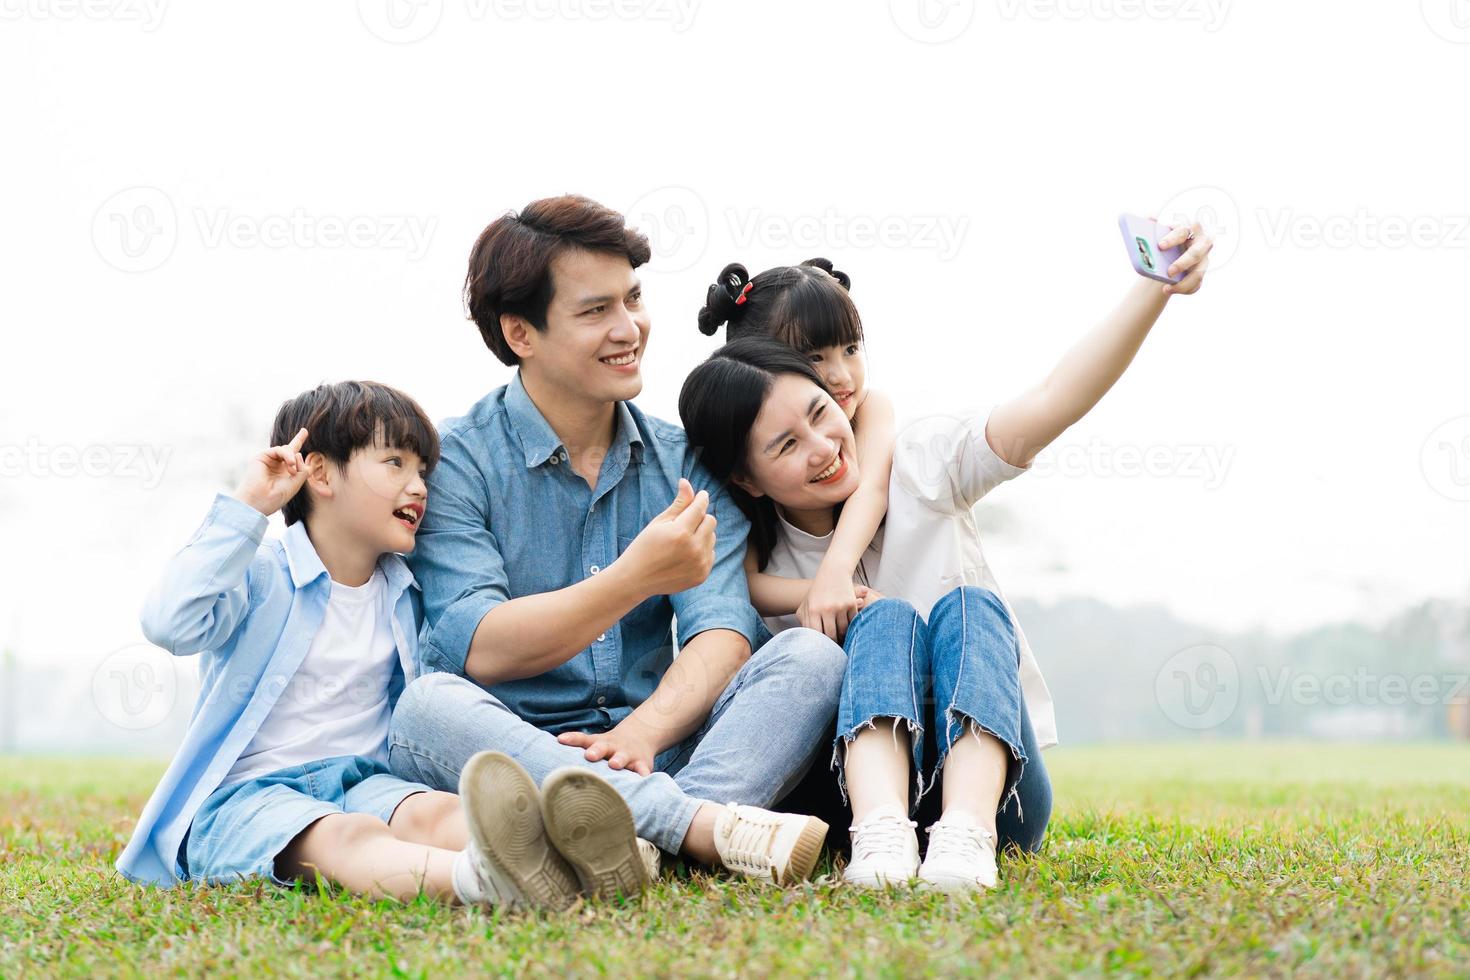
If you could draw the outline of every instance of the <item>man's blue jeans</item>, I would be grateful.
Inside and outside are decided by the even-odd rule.
[[[471,756],[481,750],[503,751],[523,766],[538,785],[556,768],[572,765],[592,769],[614,786],[630,805],[638,835],[676,854],[700,805],[732,802],[767,807],[791,791],[814,761],[830,728],[846,662],[842,649],[822,634],[806,629],[787,630],[757,649],[717,699],[705,724],[692,736],[659,754],[648,777],[586,761],[581,748],[560,744],[555,736],[525,721],[479,685],[457,674],[433,673],[416,678],[402,693],[393,715],[390,732],[389,765],[396,775],[443,790],[456,791],[460,771]]]
[[[915,808],[934,785],[953,745],[976,727],[1000,740],[1010,751],[1011,761],[997,819],[998,843],[1032,851],[1040,847],[1051,810],[1051,786],[1041,759],[1020,687],[1018,646],[1011,618],[1000,598],[988,590],[967,586],[948,593],[934,605],[927,623],[907,601],[886,598],[861,611],[850,624],[844,645],[849,660],[840,700],[832,766],[840,768],[846,744],[879,719],[900,719],[898,729],[910,735],[915,783]]]

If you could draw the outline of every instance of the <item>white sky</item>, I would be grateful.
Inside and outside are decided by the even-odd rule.
[[[1200,295],[1175,300],[1124,381],[1052,451],[1053,469],[996,493],[991,558],[1010,594],[1161,603],[1209,624],[1291,629],[1334,618],[1379,618],[1423,597],[1465,595],[1470,499],[1470,345],[1465,298],[1470,249],[1463,97],[1470,74],[1470,9],[1460,0],[1368,4],[1142,0],[900,0],[872,3],[681,0],[406,0],[234,6],[117,0],[0,0],[3,209],[0,386],[0,530],[11,557],[0,566],[0,638],[29,662],[89,665],[141,638],[135,617],[143,593],[241,459],[259,447],[279,401],[320,381],[367,376],[411,391],[436,419],[457,414],[508,376],[461,315],[459,290],[469,246],[490,218],[539,196],[577,190],[635,215],[654,236],[659,255],[644,276],[655,322],[642,407],[671,420],[682,376],[716,345],[693,326],[708,281],[732,259],[757,269],[826,253],[848,272],[869,332],[872,376],[906,411],[993,402],[1034,380],[1133,284],[1115,215],[1208,208],[1223,258]],[[55,475],[59,447],[92,447],[108,475]],[[1165,474],[1116,476],[1128,452],[1160,453]],[[166,459],[160,480],[126,460],[132,446]]]

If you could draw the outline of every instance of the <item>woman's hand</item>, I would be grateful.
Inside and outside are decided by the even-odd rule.
[[[796,617],[802,626],[822,632],[835,642],[841,643],[851,619],[857,614],[859,604],[855,589],[850,577],[827,571],[823,568],[819,570],[805,599],[796,612]]]
[[[1213,239],[1198,221],[1172,229],[1158,242],[1160,250],[1166,250],[1180,244],[1189,243],[1187,250],[1167,268],[1166,273],[1172,277],[1188,270],[1187,274],[1178,284],[1167,284],[1162,288],[1165,295],[1179,294],[1188,295],[1198,291],[1208,265],[1208,256],[1213,247]]]
[[[252,459],[241,482],[234,493],[234,497],[269,517],[292,499],[306,480],[308,471],[300,451],[308,434],[307,429],[301,428],[287,445],[272,447],[262,452]]]

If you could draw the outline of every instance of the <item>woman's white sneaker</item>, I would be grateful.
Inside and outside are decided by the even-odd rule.
[[[852,840],[852,856],[843,873],[844,880],[858,886],[876,888],[906,884],[917,875],[919,868],[919,850],[915,822],[909,820],[900,807],[890,805],[881,807],[850,828]]]
[[[955,893],[995,887],[997,878],[994,835],[979,826],[966,821],[948,821],[942,819],[929,828],[929,845],[918,875],[922,884],[933,889]]]
[[[828,825],[818,818],[797,814],[780,813],[746,805],[731,803],[717,815],[714,831],[716,850],[722,864],[728,869],[770,884],[787,885],[810,877],[817,861],[828,831]]]

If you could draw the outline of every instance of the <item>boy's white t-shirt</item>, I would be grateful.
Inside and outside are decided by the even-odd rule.
[[[285,768],[339,756],[361,756],[386,764],[390,714],[389,688],[399,660],[391,626],[391,611],[387,607],[387,581],[381,569],[376,569],[368,583],[356,588],[332,581],[329,601],[321,624],[303,660],[262,724],[223,782],[223,786],[256,778]]]
[[[989,446],[985,433],[989,411],[973,410],[925,417],[898,426],[885,520],[854,572],[854,582],[872,587],[885,596],[905,599],[927,620],[936,601],[958,586],[976,586],[995,592],[1011,611],[985,558],[973,508],[991,489],[1027,471],[1003,461]],[[831,533],[818,537],[801,531],[781,517],[767,573],[788,578],[814,578],[831,540]],[[1058,744],[1053,701],[1025,635],[1011,612],[1019,649],[1021,686],[1040,749]],[[763,619],[773,633],[799,625],[794,615]]]

